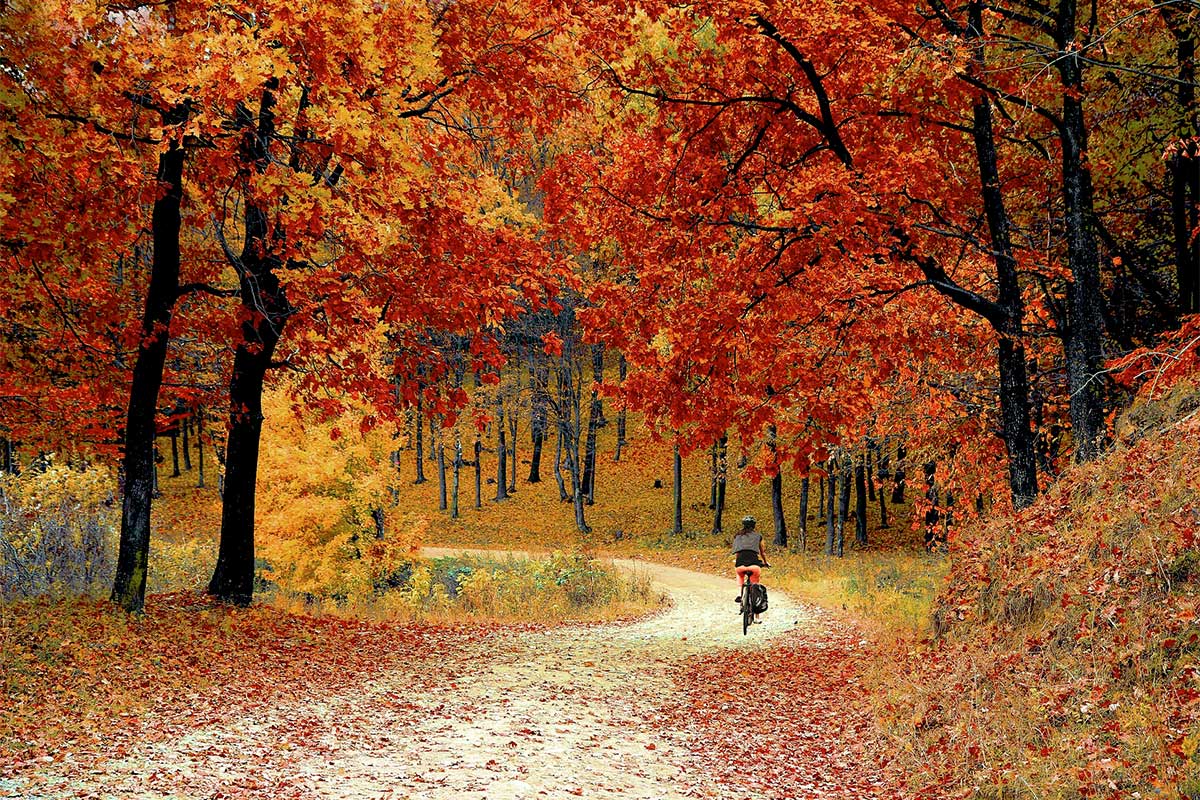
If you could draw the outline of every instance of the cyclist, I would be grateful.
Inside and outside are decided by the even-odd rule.
[[[768,565],[763,547],[762,536],[755,529],[757,520],[752,516],[745,516],[742,521],[742,531],[734,536],[732,542],[732,552],[735,556],[735,571],[739,588],[739,596],[735,599],[741,603],[740,594],[743,576],[748,574],[752,584],[759,584],[761,579],[761,567]],[[757,613],[754,621],[759,622]]]

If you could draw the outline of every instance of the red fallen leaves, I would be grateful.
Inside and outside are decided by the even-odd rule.
[[[447,656],[474,639],[492,635],[494,628],[433,628],[292,615],[267,607],[237,609],[216,605],[200,594],[181,593],[158,596],[144,620],[131,619],[108,603],[90,599],[57,602],[42,600],[0,606],[0,673],[3,677],[0,723],[0,775],[12,775],[70,754],[77,762],[101,743],[110,758],[140,741],[156,740],[171,730],[196,727],[254,713],[284,699],[306,696],[316,684],[331,692],[356,686],[380,671]]]
[[[876,728],[859,675],[868,655],[860,630],[816,610],[817,620],[765,650],[729,650],[692,659],[677,668],[675,678],[687,702],[663,711],[657,723],[666,728],[690,732],[692,756],[709,775],[731,792],[726,797],[859,798],[866,796],[905,797],[897,771],[888,768],[885,745]]]

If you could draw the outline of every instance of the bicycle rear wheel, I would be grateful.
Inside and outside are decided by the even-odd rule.
[[[753,620],[754,613],[753,611],[752,586],[747,575],[743,585],[742,596],[742,610],[743,634],[746,635]]]

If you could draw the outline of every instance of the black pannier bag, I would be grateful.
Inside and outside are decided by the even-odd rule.
[[[765,613],[768,609],[768,596],[766,587],[761,584],[753,585],[752,600],[752,605],[754,613]]]

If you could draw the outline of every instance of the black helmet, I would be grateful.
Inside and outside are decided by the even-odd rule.
[[[748,515],[742,518],[742,524],[744,528],[754,528],[756,524],[756,519],[752,516]]]

